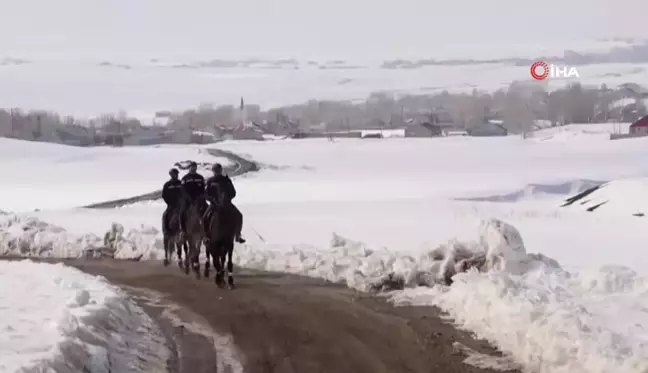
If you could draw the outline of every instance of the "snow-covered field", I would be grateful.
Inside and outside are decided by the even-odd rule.
[[[648,239],[644,218],[598,210],[593,214],[578,208],[559,208],[566,197],[599,183],[613,181],[619,185],[613,196],[621,204],[631,192],[639,196],[648,172],[644,157],[647,139],[608,140],[619,124],[548,128],[525,140],[520,137],[358,140],[290,140],[261,142],[225,142],[218,146],[268,165],[260,172],[236,179],[238,205],[244,213],[247,244],[236,247],[236,265],[322,277],[364,290],[391,273],[404,278],[409,288],[389,295],[396,304],[424,304],[441,306],[456,323],[488,339],[531,371],[571,373],[644,372],[648,358],[648,334],[642,327],[648,320],[648,287],[645,270],[648,260],[641,249]],[[110,210],[75,209],[74,195],[60,195],[70,201],[63,208],[0,216],[0,249],[4,252],[51,256],[78,256],[103,244],[102,237],[115,221],[119,224],[117,257],[161,258],[159,222],[164,206],[159,202],[148,202]],[[414,287],[436,277],[446,265],[430,255],[436,248],[451,253],[459,248],[505,255],[507,266],[482,273],[456,274],[453,286]],[[155,167],[166,171],[175,157],[159,157]],[[512,224],[505,241],[496,219]],[[60,182],[53,174],[44,189]],[[108,160],[96,158],[101,167],[108,167]],[[522,254],[510,250],[513,241]],[[41,144],[23,143],[24,149]],[[165,179],[162,171],[155,186]]]
[[[150,318],[119,289],[102,279],[61,264],[37,263],[26,261],[0,262],[0,305],[0,372],[95,372],[99,373],[122,372],[163,371],[169,354],[164,343],[164,338]],[[142,341],[142,335],[148,336]]]
[[[35,142],[27,143],[23,141],[4,138],[0,138],[0,172],[7,179],[0,184],[0,209],[7,211],[30,211],[35,209],[68,208],[83,206],[95,203],[138,195],[161,189],[162,184],[168,179],[168,171],[177,162],[192,160],[199,162],[219,162],[227,166],[228,160],[211,156],[198,147],[186,147],[171,145],[117,148],[107,147],[87,148],[63,146],[55,144]]]

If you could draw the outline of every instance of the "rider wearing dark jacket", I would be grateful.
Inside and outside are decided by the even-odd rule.
[[[203,176],[197,173],[197,165],[195,162],[191,162],[189,171],[186,175],[182,177],[182,185],[187,197],[192,201],[204,196],[205,184],[205,180]]]
[[[245,241],[241,235],[243,217],[240,211],[231,201],[236,197],[236,190],[230,177],[223,174],[223,166],[217,163],[212,168],[214,175],[206,181],[205,196],[212,204],[211,208],[209,210],[210,214],[206,214],[204,222],[205,229],[208,229],[209,221],[211,217],[211,212],[215,207],[213,204],[215,203],[221,207],[227,207],[232,208],[233,212],[238,215],[240,224],[237,231],[236,241],[243,244]]]
[[[167,206],[163,214],[163,232],[169,232],[169,220],[168,222],[170,212],[180,207],[183,196],[183,187],[181,181],[178,179],[179,171],[173,167],[169,172],[171,179],[164,183],[162,190],[162,197]]]
[[[186,214],[190,206],[194,203],[198,203],[200,210],[199,209],[200,214],[204,214],[208,206],[207,205],[204,199],[205,184],[205,180],[203,176],[197,173],[197,164],[191,161],[189,171],[181,180],[185,198],[182,209],[182,218],[181,218],[183,230],[184,232],[186,225]]]

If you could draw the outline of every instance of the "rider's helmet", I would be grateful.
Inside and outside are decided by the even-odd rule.
[[[172,176],[176,176],[180,173],[179,172],[176,168],[173,168],[169,170],[169,175]]]
[[[212,167],[212,171],[215,172],[222,171],[222,165],[219,163],[214,163]]]

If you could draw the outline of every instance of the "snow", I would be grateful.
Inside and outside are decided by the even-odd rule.
[[[596,190],[574,203],[569,205],[568,208],[581,210],[594,209],[597,214],[602,212],[608,215],[615,215],[626,216],[644,214],[648,213],[648,204],[645,197],[648,193],[648,178],[630,178],[616,180],[603,184]]]
[[[244,233],[249,243],[235,247],[235,266],[282,271],[323,278],[363,290],[373,289],[390,275],[402,281],[406,288],[386,294],[396,304],[436,305],[446,312],[452,322],[489,340],[509,356],[532,371],[557,373],[642,372],[648,359],[648,334],[640,327],[648,321],[647,258],[641,249],[648,239],[644,219],[603,207],[593,214],[575,206],[559,207],[567,197],[600,183],[610,183],[595,193],[610,193],[596,198],[613,200],[628,211],[639,197],[648,174],[644,159],[648,139],[609,140],[606,136],[616,124],[551,128],[538,131],[533,137],[408,139],[395,137],[381,140],[341,139],[278,140],[266,142],[225,141],[217,146],[263,163],[262,171],[235,180],[238,191],[236,202],[245,215]],[[161,259],[162,253],[159,219],[165,206],[157,200],[109,210],[53,209],[27,213],[9,213],[0,216],[0,252],[33,256],[92,256],[102,251],[123,259],[142,255],[144,259]],[[467,257],[484,258],[486,271],[454,274],[452,286],[437,285],[446,275],[456,272]],[[48,187],[58,183],[53,176]]]
[[[579,137],[584,136],[585,141],[591,141],[595,138],[599,140],[609,140],[610,134],[629,133],[629,128],[632,123],[599,123],[595,124],[574,124],[565,126],[551,127],[534,132],[532,136],[537,141],[571,142],[578,139]]]
[[[147,193],[160,189],[174,163],[189,160],[200,162],[229,164],[229,160],[211,156],[200,147],[169,145],[118,148],[106,147],[85,148],[47,143],[29,142],[4,138],[0,138],[0,173],[12,179],[11,183],[3,182],[0,186],[0,207],[6,211],[28,211],[36,209],[51,209],[70,208]]]
[[[163,337],[158,329],[140,308],[130,301],[123,292],[103,279],[60,264],[37,263],[25,260],[23,261],[0,261],[0,282],[4,285],[0,289],[0,326],[2,330],[0,337],[0,372],[39,371],[90,371],[99,373],[120,372],[161,371],[165,366],[169,353],[163,343]],[[141,345],[144,341],[152,343],[148,346]],[[142,341],[141,334],[148,335]]]

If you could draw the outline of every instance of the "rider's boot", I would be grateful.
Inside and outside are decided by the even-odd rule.
[[[242,236],[240,232],[236,235],[235,240],[237,243],[241,243],[241,244],[246,242],[246,241]]]

